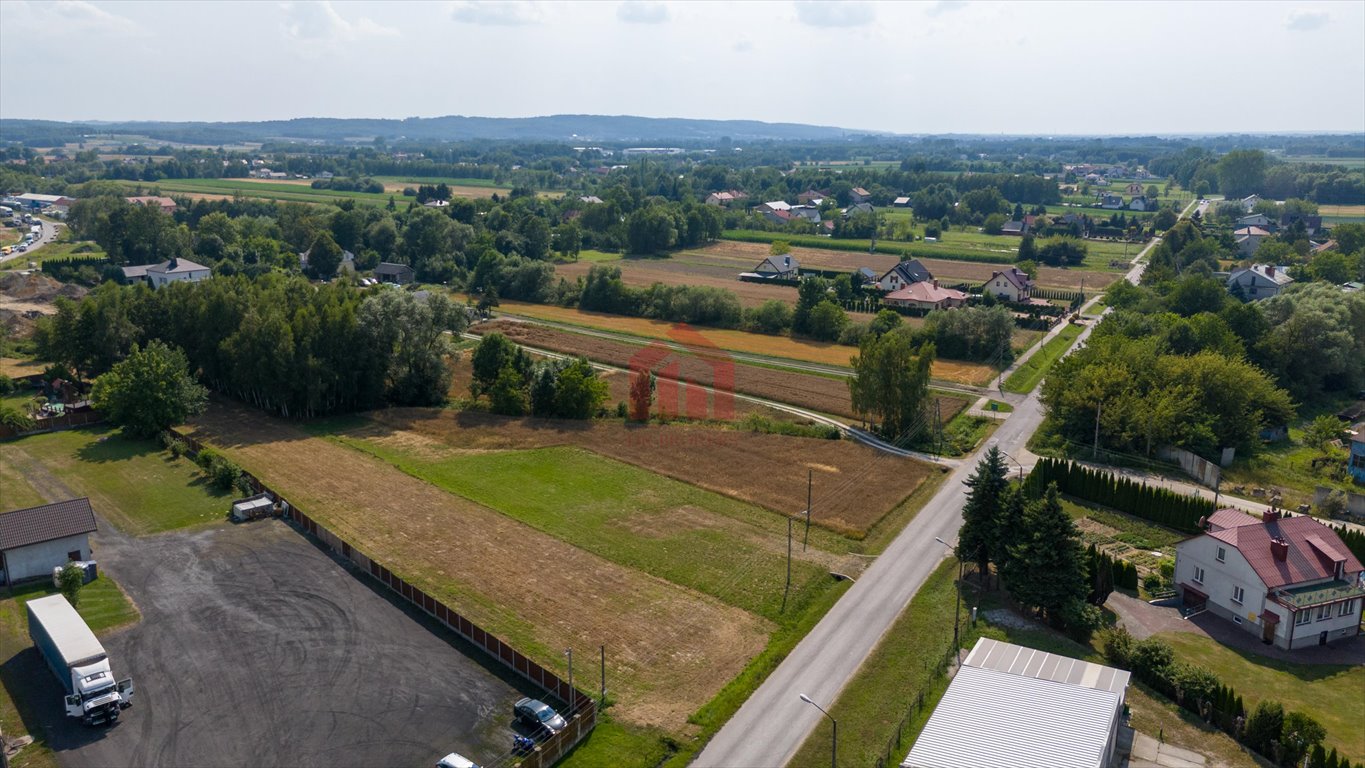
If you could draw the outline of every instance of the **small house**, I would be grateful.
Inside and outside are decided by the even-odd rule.
[[[1247,213],[1251,213],[1262,199],[1257,195],[1253,194],[1241,199],[1240,203],[1243,209]]]
[[[1240,229],[1250,227],[1259,227],[1268,230],[1272,227],[1270,218],[1266,215],[1262,213],[1246,215],[1239,218],[1236,223],[1236,229]]]
[[[829,193],[816,190],[810,189],[797,195],[797,199],[799,203],[804,204],[820,205],[824,199],[830,197]]]
[[[380,282],[399,285],[406,285],[415,281],[415,272],[411,266],[404,264],[381,262],[374,270],[375,276]]]
[[[124,199],[131,204],[157,207],[165,213],[173,214],[178,207],[175,201],[168,197],[162,196],[131,196]]]
[[[1020,303],[1027,302],[1031,297],[1031,292],[1034,284],[1027,274],[1015,267],[1011,267],[1007,270],[994,272],[990,278],[983,287],[983,292],[988,293],[1004,301],[1012,303]]]
[[[1254,255],[1263,241],[1273,234],[1267,230],[1256,226],[1248,226],[1234,230],[1233,235],[1239,254],[1242,258],[1250,258]]]
[[[124,279],[129,282],[140,280],[147,282],[152,288],[158,288],[174,282],[197,282],[209,278],[212,272],[210,268],[182,258],[174,258],[160,264],[128,266],[122,268]]]
[[[1027,232],[1028,228],[1027,224],[1023,221],[1019,220],[1013,220],[1004,223],[1001,228],[1000,234],[1004,235],[1021,236]]]
[[[855,204],[870,202],[872,195],[868,190],[860,187],[855,187],[850,192],[850,201]]]
[[[788,254],[769,256],[750,273],[745,273],[761,279],[774,279],[793,280],[798,278],[800,266],[798,260]]]
[[[36,578],[49,578],[53,570],[69,562],[91,560],[89,534],[97,531],[97,522],[87,497],[6,512],[0,515],[0,583],[10,584]]]
[[[929,311],[964,306],[967,300],[967,294],[959,290],[941,287],[936,279],[916,282],[883,296],[883,303],[892,307]]]
[[[1301,222],[1304,226],[1306,234],[1310,236],[1314,235],[1322,229],[1322,217],[1317,215],[1306,215],[1295,213],[1281,215],[1279,223],[1280,229],[1286,229],[1297,223]]]
[[[854,282],[863,285],[875,284],[878,279],[877,273],[868,267],[859,267],[854,274]]]
[[[875,214],[875,209],[870,203],[862,202],[858,202],[842,210],[842,215],[846,218],[859,213],[868,214]]]
[[[1143,211],[1154,210],[1156,207],[1155,201],[1150,201],[1144,196],[1138,196],[1129,201],[1128,209],[1134,211]]]
[[[813,223],[817,224],[821,222],[821,218],[818,207],[812,205],[798,205],[792,207],[789,212],[792,216],[802,218]]]
[[[1265,642],[1286,650],[1317,646],[1359,635],[1365,588],[1362,564],[1343,543],[1334,529],[1308,516],[1285,518],[1272,509],[1257,518],[1235,509],[1221,509],[1208,518],[1204,532],[1177,544],[1174,579],[1186,608],[1204,609]]]
[[[877,286],[881,291],[893,292],[914,283],[932,280],[933,276],[925,266],[917,259],[911,258],[900,262],[890,269],[877,280]]]
[[[579,196],[579,201],[585,204],[600,204],[604,202],[602,199],[594,195]]]
[[[1121,195],[1107,194],[1100,195],[1100,207],[1105,209],[1118,210],[1124,207],[1123,199]]]
[[[901,196],[894,199],[892,203],[892,207],[905,208],[912,208],[912,199],[907,196]]]
[[[1145,192],[1143,186],[1139,183],[1131,183],[1127,185],[1125,192],[1131,195],[1141,195]]]
[[[1286,267],[1280,266],[1259,264],[1233,271],[1228,278],[1227,284],[1230,291],[1240,294],[1244,299],[1252,301],[1268,298],[1279,294],[1283,288],[1293,282],[1293,278],[1288,275]]]

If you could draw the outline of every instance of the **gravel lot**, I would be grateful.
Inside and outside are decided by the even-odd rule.
[[[141,622],[104,640],[117,676],[133,675],[137,688],[133,705],[112,729],[89,729],[60,717],[59,690],[34,650],[16,659],[33,668],[31,678],[55,704],[42,712],[50,743],[63,766],[373,766],[431,764],[452,750],[482,762],[494,760],[511,748],[511,708],[519,681],[483,666],[423,618],[407,611],[280,521],[264,520],[242,525],[136,539],[123,537],[102,524],[97,540],[97,556],[143,612]]]

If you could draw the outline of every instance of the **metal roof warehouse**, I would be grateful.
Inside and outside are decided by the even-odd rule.
[[[1105,768],[1113,758],[1129,672],[983,638],[963,663],[903,763],[903,768]]]

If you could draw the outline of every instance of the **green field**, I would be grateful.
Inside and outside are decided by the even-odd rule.
[[[30,732],[24,722],[35,722],[33,701],[24,701],[27,717],[21,716],[14,691],[18,689],[9,660],[31,647],[24,605],[30,600],[56,593],[49,581],[38,581],[9,590],[0,595],[0,686],[0,726],[7,738],[12,739],[29,732],[35,739],[34,743],[24,748],[9,764],[14,768],[56,768],[56,757],[47,746],[41,728]],[[83,587],[79,595],[77,610],[95,632],[101,634],[138,620],[139,613],[113,580],[103,573],[99,578]],[[61,692],[55,681],[48,690],[54,698]]]
[[[1231,465],[1223,470],[1222,486],[1226,493],[1235,486],[1243,486],[1248,489],[1245,494],[1249,496],[1251,488],[1274,488],[1282,492],[1282,507],[1294,508],[1301,504],[1312,503],[1316,487],[1323,486],[1350,492],[1359,492],[1359,486],[1354,487],[1349,477],[1340,480],[1329,477],[1325,470],[1312,467],[1312,460],[1322,455],[1319,451],[1303,443],[1303,427],[1319,412],[1332,413],[1349,401],[1342,401],[1320,409],[1311,414],[1300,414],[1301,422],[1289,429],[1289,439],[1263,445],[1254,454],[1238,456]],[[1346,451],[1339,448],[1336,453],[1340,462],[1344,462]]]
[[[1357,762],[1365,760],[1365,728],[1362,724],[1361,707],[1365,694],[1365,666],[1295,664],[1234,651],[1205,636],[1187,633],[1164,633],[1158,636],[1174,648],[1177,658],[1213,672],[1222,681],[1233,686],[1243,698],[1248,714],[1258,702],[1266,698],[1281,701],[1286,711],[1300,711],[1312,717],[1327,729],[1326,746],[1337,746],[1343,756]]]
[[[1052,366],[1069,348],[1085,327],[1068,322],[1057,335],[1048,341],[1003,382],[1003,389],[1014,393],[1025,394],[1032,391],[1043,379]]]
[[[443,183],[450,186],[483,187],[500,190],[510,189],[508,185],[491,179],[439,177],[426,178],[398,175],[400,176],[373,176],[373,180],[386,184],[406,184],[415,187],[422,185],[435,185]]]
[[[24,252],[0,265],[0,269],[13,270],[28,269],[30,262],[40,266],[44,261],[73,257],[83,257],[100,256],[104,254],[103,250],[92,242],[79,241],[75,242],[60,242],[48,243],[36,251]],[[90,249],[77,252],[77,249],[85,247]]]
[[[154,183],[142,182],[124,182],[125,186],[142,188],[146,194],[212,194],[264,199],[286,202],[298,202],[328,204],[338,200],[349,199],[361,203],[376,205],[386,205],[391,196],[399,206],[413,198],[405,198],[399,193],[370,193],[315,189],[303,184],[275,183],[236,179],[165,179]]]
[[[209,485],[199,468],[186,458],[174,459],[154,442],[126,439],[109,427],[99,426],[35,435],[0,443],[0,459],[24,476],[35,475],[28,482],[41,489],[45,483],[37,475],[49,473],[76,494],[89,496],[94,509],[127,534],[142,535],[224,520],[233,493],[220,491]]]
[[[583,549],[613,561],[711,595],[730,604],[777,621],[781,613],[785,552],[771,545],[779,531],[785,535],[786,523],[771,513],[671,479],[576,448],[563,447],[437,456],[396,448],[372,440],[340,435],[331,439],[374,456],[419,479],[493,509]],[[794,561],[792,604],[801,605],[828,586],[819,578],[826,571],[809,562]],[[839,552],[833,534],[816,530],[811,544]],[[735,563],[745,563],[745,568],[736,573]]]

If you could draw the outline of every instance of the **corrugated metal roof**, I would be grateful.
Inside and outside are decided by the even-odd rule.
[[[31,617],[39,617],[62,656],[71,666],[89,664],[106,656],[105,650],[88,626],[63,595],[57,594],[28,601],[27,606]]]
[[[1119,695],[1109,690],[1080,686],[974,666],[961,667],[901,766],[910,768],[1101,768],[1107,760],[1110,731],[1119,709]]]
[[[1056,655],[1033,649],[987,638],[980,638],[963,665],[991,669],[1017,675],[1066,683],[1113,692],[1122,696],[1129,682],[1130,672],[1080,660]]]
[[[83,497],[40,506],[11,511],[0,515],[0,551],[8,550],[74,535],[93,532],[97,529],[95,517],[88,498]]]

